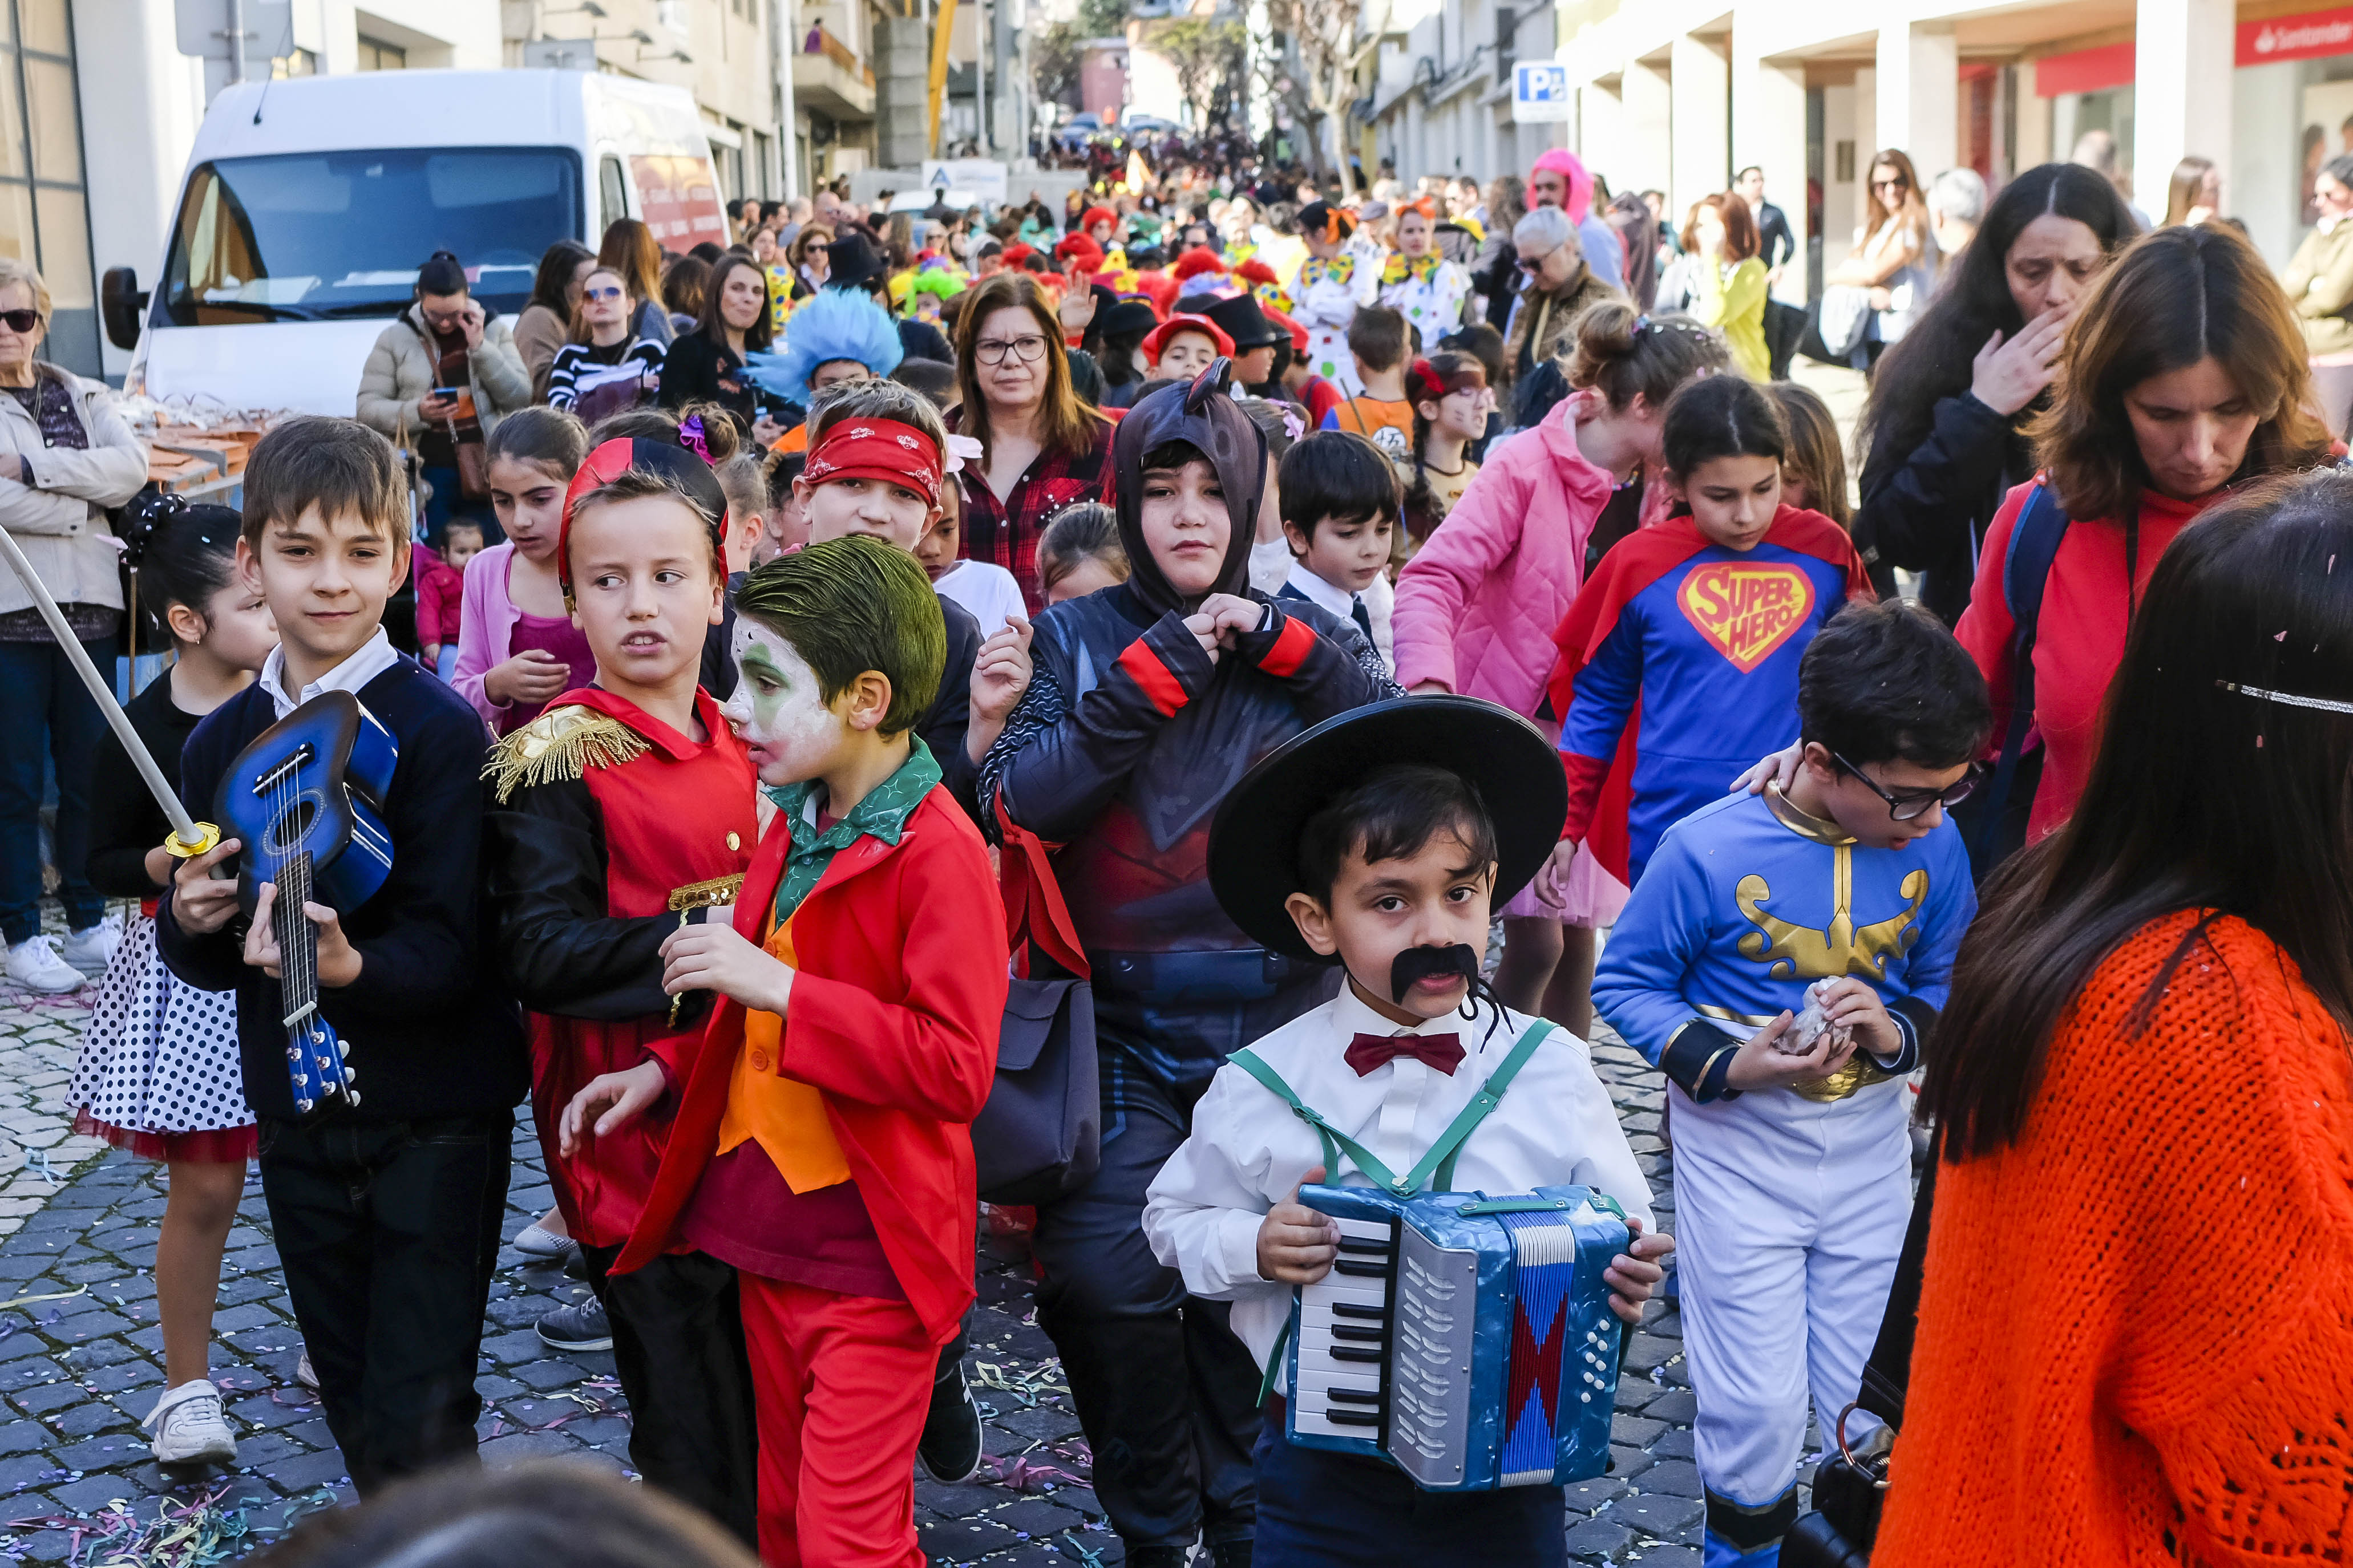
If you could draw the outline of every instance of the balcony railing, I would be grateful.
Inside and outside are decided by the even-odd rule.
[[[872,69],[820,24],[812,27],[807,37],[804,52],[823,55],[846,72],[860,79],[871,88],[876,84]]]

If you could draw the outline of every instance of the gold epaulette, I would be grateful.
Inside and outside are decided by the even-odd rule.
[[[582,779],[589,767],[613,767],[638,758],[650,749],[647,741],[621,721],[585,706],[568,705],[550,710],[498,742],[491,750],[481,775],[493,782],[497,800],[503,805],[517,787]]]

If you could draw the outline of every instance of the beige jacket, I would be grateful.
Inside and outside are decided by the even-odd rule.
[[[36,363],[38,376],[64,381],[74,394],[75,410],[89,438],[88,450],[47,447],[35,418],[14,395],[0,394],[0,456],[20,455],[27,461],[30,483],[0,478],[0,526],[8,530],[58,603],[122,607],[119,557],[105,510],[129,501],[147,481],[148,453],[118,410],[109,388],[47,363]],[[0,614],[31,607],[32,597],[13,571],[0,569]]]
[[[2309,354],[2340,354],[2353,350],[2353,323],[2345,314],[2353,304],[2353,220],[2339,220],[2327,233],[2316,228],[2305,238],[2280,280],[2297,316]]]
[[[434,361],[417,308],[413,304],[384,331],[369,353],[356,397],[356,418],[396,441],[405,425],[410,439],[415,439],[424,426],[417,408],[435,385]],[[512,326],[504,317],[492,316],[484,325],[482,342],[470,355],[470,380],[477,416],[486,437],[504,416],[532,405],[532,378],[512,342]]]

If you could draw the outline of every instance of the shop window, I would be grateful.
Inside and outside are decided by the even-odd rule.
[[[357,69],[364,71],[406,69],[407,65],[406,49],[402,46],[360,35],[357,38]]]
[[[39,270],[54,301],[51,329],[41,356],[87,375],[101,374],[69,0],[0,0],[0,253],[30,262]]]

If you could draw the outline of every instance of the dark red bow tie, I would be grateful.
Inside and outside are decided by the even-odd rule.
[[[1361,1078],[1398,1057],[1410,1057],[1450,1077],[1466,1055],[1457,1034],[1382,1036],[1356,1034],[1344,1055],[1347,1063]]]

